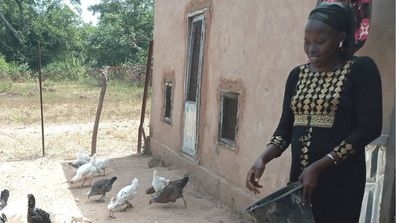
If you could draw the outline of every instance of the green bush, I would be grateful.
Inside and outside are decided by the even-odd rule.
[[[11,63],[9,69],[8,74],[12,81],[20,81],[29,79],[31,77],[31,73],[28,63],[20,64]]]
[[[28,64],[24,63],[25,64],[16,64],[15,62],[7,63],[2,55],[1,57],[0,55],[0,78],[3,79],[10,79],[14,81],[18,81],[25,80],[29,78],[31,73]]]
[[[87,78],[88,76],[88,70],[78,59],[72,58],[67,58],[66,60],[62,61],[58,61],[50,64],[45,67],[42,72],[43,78],[44,80],[61,81],[65,80],[72,81],[76,81]]]

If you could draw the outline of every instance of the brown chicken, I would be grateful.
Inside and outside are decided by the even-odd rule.
[[[168,185],[167,185],[160,191],[153,196],[149,201],[149,206],[153,203],[163,203],[176,202],[177,199],[182,198],[184,203],[185,207],[187,207],[187,204],[184,198],[183,194],[183,190],[187,183],[190,177],[186,176],[179,180],[171,181],[170,181]]]

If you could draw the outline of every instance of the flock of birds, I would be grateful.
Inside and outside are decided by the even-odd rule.
[[[90,182],[89,189],[87,193],[87,199],[93,196],[101,196],[96,200],[103,202],[106,194],[112,190],[114,182],[118,179],[116,176],[93,181],[94,177],[106,175],[105,171],[109,164],[109,159],[97,159],[95,154],[91,156],[83,152],[79,152],[76,156],[76,159],[68,163],[70,165],[76,168],[76,173],[68,182],[71,184],[79,182],[82,182],[80,187],[84,187],[85,183]],[[175,202],[180,198],[182,199],[186,208],[187,204],[183,196],[183,189],[186,185],[190,177],[186,176],[177,180],[171,180],[161,176],[158,176],[157,170],[154,170],[151,186],[146,189],[145,193],[150,194],[149,205],[153,203],[164,203]],[[139,179],[134,177],[129,185],[127,185],[120,189],[115,196],[111,197],[110,202],[107,206],[109,216],[115,218],[114,212],[119,211],[124,211],[129,208],[133,208],[132,202],[134,198],[138,193]],[[43,209],[36,207],[36,201],[33,194],[28,194],[27,197],[28,204],[26,217],[27,223],[54,223],[53,216]],[[5,189],[0,193],[0,211],[7,206],[8,199],[10,195],[9,190]],[[9,220],[3,212],[0,216],[0,223],[7,223]],[[80,218],[81,222],[90,222],[90,220],[85,218]],[[71,222],[77,222],[79,221],[73,220]]]
[[[112,190],[114,182],[118,179],[115,175],[114,177],[101,179],[93,182],[93,178],[98,175],[105,175],[105,170],[109,165],[109,161],[106,159],[97,159],[95,154],[91,156],[82,152],[81,152],[76,155],[76,159],[68,163],[70,165],[77,169],[74,177],[68,182],[71,183],[82,182],[81,186],[82,188],[87,181],[91,181],[90,189],[87,193],[88,199],[93,196],[101,196],[97,201],[104,201],[105,194]],[[186,176],[177,180],[171,180],[161,176],[158,176],[158,171],[154,169],[151,186],[146,189],[146,194],[150,194],[152,195],[149,201],[149,206],[153,203],[164,203],[175,202],[180,198],[182,199],[186,208],[187,204],[183,196],[183,189],[186,185],[190,177]],[[127,185],[120,189],[115,196],[111,197],[110,203],[108,203],[107,207],[110,217],[115,217],[114,213],[117,211],[124,211],[129,208],[133,208],[132,199],[138,194],[139,180],[138,178],[134,177],[129,185]]]

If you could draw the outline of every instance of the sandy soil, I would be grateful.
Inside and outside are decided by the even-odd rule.
[[[98,157],[105,157],[110,159],[110,165],[106,172],[105,178],[117,177],[112,190],[106,195],[105,202],[96,202],[97,197],[86,198],[89,187],[80,188],[78,183],[70,185],[67,181],[75,175],[75,169],[67,164],[69,160],[75,158],[70,155],[84,147],[88,148],[92,125],[75,125],[49,126],[46,136],[52,148],[63,146],[67,152],[55,154],[54,150],[50,156],[14,161],[6,161],[12,158],[19,159],[11,156],[9,151],[19,147],[27,152],[22,154],[26,157],[29,152],[29,143],[34,143],[34,148],[40,148],[40,132],[38,127],[32,128],[3,128],[0,132],[1,149],[0,178],[0,189],[6,188],[10,190],[9,205],[0,212],[5,212],[11,222],[26,222],[27,199],[26,194],[31,193],[35,194],[37,206],[55,215],[61,222],[65,222],[64,218],[72,216],[83,216],[96,223],[105,222],[167,223],[221,223],[248,222],[245,219],[209,196],[199,187],[199,183],[191,177],[183,193],[188,206],[185,209],[183,201],[179,199],[176,203],[148,205],[150,196],[144,193],[151,183],[153,168],[148,167],[147,162],[151,157],[141,155],[134,153],[136,137],[129,138],[125,136],[135,132],[138,123],[106,124],[100,124],[100,134],[98,138]],[[124,212],[116,212],[114,219],[110,218],[107,208],[110,198],[116,194],[121,188],[130,183],[133,177],[139,178],[139,185],[138,194],[133,201],[134,208],[128,210]],[[184,170],[171,167],[155,167],[160,175],[172,179],[178,179],[189,173]],[[80,143],[71,143],[71,140],[76,140]],[[104,177],[95,177],[95,181]]]

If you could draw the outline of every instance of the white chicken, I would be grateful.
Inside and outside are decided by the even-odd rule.
[[[169,184],[170,180],[164,177],[158,176],[157,170],[154,170],[153,173],[152,185],[154,189],[157,193],[162,190],[165,186]]]
[[[104,177],[105,173],[105,169],[109,166],[109,160],[105,158],[100,158],[102,159],[96,159],[95,164],[94,164],[96,167],[98,171],[99,175],[99,176],[103,174]]]
[[[89,162],[91,158],[89,155],[82,150],[81,150],[77,153],[76,154],[76,159],[68,163],[70,165],[74,167],[74,168],[78,168],[83,165]]]
[[[92,179],[94,176],[94,174],[98,172],[98,170],[94,164],[95,164],[96,158],[96,154],[94,154],[91,158],[90,162],[87,163],[81,166],[77,169],[76,174],[69,182],[72,184],[76,182],[83,181],[81,187],[83,187],[85,182],[88,180],[92,181]]]
[[[92,159],[91,158],[89,154],[82,150],[80,150],[79,153],[76,154],[77,161],[78,160],[80,160],[88,162]]]
[[[135,177],[132,181],[132,183],[131,184],[124,187],[117,193],[116,197],[112,197],[110,202],[107,207],[109,211],[110,217],[115,217],[114,214],[115,211],[123,211],[130,207],[134,207],[133,206],[131,202],[133,198],[137,195],[137,191],[139,183],[138,182],[138,178]]]
[[[92,220],[89,219],[79,214],[75,215],[72,215],[60,213],[50,213],[49,212],[50,216],[51,223],[92,223]]]

